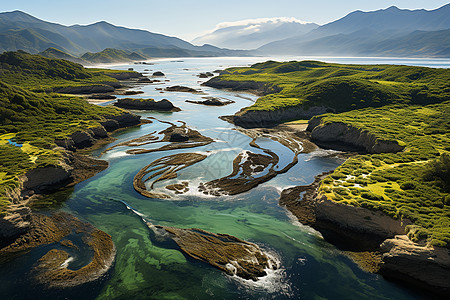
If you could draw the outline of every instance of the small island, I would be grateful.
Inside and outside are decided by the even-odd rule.
[[[180,111],[179,107],[175,107],[168,99],[163,99],[159,101],[155,101],[154,99],[143,99],[125,98],[116,100],[118,101],[114,103],[114,106],[127,109],[146,110],[152,110],[169,111],[173,112]]]

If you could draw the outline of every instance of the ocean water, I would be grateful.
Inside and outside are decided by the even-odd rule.
[[[145,92],[132,97],[141,98],[168,99],[183,110],[176,113],[138,112],[143,118],[154,117],[163,121],[175,122],[181,120],[204,135],[213,138],[215,142],[202,147],[134,155],[125,154],[127,147],[118,147],[103,153],[109,146],[169,127],[158,121],[115,133],[116,141],[93,154],[110,162],[108,169],[68,190],[52,195],[53,199],[58,199],[59,205],[42,211],[47,214],[63,209],[111,235],[117,248],[116,260],[112,269],[99,280],[73,289],[45,289],[34,284],[29,271],[37,259],[56,245],[42,246],[0,266],[0,299],[227,299],[426,299],[418,292],[409,290],[378,275],[365,272],[332,245],[323,240],[318,232],[297,222],[286,209],[278,205],[279,194],[284,188],[312,183],[315,175],[336,168],[343,161],[327,156],[326,150],[299,155],[299,162],[292,169],[249,191],[235,196],[209,197],[198,192],[195,187],[201,183],[228,175],[232,172],[232,160],[244,150],[262,153],[248,145],[252,139],[236,130],[234,126],[218,118],[223,115],[230,115],[256,100],[255,95],[211,89],[199,85],[206,80],[197,78],[198,73],[234,66],[242,66],[269,59],[261,58],[195,58],[154,60],[152,65],[118,65],[110,68],[126,70],[131,67],[140,72],[163,71],[166,76],[161,83],[143,85],[132,89]],[[176,248],[153,241],[146,225],[124,205],[123,200],[155,224],[185,228],[198,228],[217,233],[226,233],[257,244],[279,260],[281,268],[256,282],[231,277],[205,263],[189,258]],[[182,152],[200,152],[209,154],[207,159],[180,171],[177,178],[154,186],[162,191],[165,185],[188,180],[192,189],[186,194],[169,199],[152,199],[141,196],[132,187],[133,178],[140,169],[161,157]],[[450,66],[450,61],[435,60],[320,58],[325,61],[348,63],[394,63],[446,67]],[[292,153],[285,147],[271,140],[260,139],[258,144],[278,154],[281,168],[292,160]],[[210,107],[188,103],[184,100],[200,100],[205,96],[222,97],[236,102],[223,107]],[[207,95],[172,92],[162,92],[156,89],[175,85],[181,85],[202,89]],[[87,261],[92,254],[87,250],[84,257],[76,257],[68,266],[75,269]],[[141,148],[156,148],[163,144],[150,144]]]

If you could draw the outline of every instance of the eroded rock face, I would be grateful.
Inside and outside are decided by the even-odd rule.
[[[28,207],[22,206],[17,206],[9,209],[8,211],[8,215],[0,218],[0,247],[6,246],[11,240],[16,238],[22,234],[26,233],[30,227],[31,215],[31,211]]]
[[[224,119],[244,128],[266,127],[275,125],[281,122],[286,120],[299,119],[308,119],[314,116],[326,113],[328,108],[322,107],[311,107],[307,109],[297,106],[283,109],[279,109],[272,111],[266,111],[242,110],[232,116],[223,117]]]
[[[59,166],[57,167],[50,167],[33,169],[29,171],[25,174],[26,178],[27,178],[23,185],[24,189],[29,190],[43,190],[54,185],[58,185],[62,183],[69,182],[71,178],[71,173],[74,168],[67,166]]]
[[[322,124],[320,119],[313,119],[309,124],[307,130],[311,132],[311,136],[312,140],[320,144],[341,143],[349,145],[363,150],[369,153],[377,153],[398,152],[403,150],[404,146],[399,145],[398,141],[392,140],[384,140],[379,138],[365,130],[359,129],[341,122],[335,122],[327,124]]]
[[[316,218],[317,220],[326,221],[333,223],[344,229],[365,233],[369,233],[382,238],[390,238],[396,235],[405,233],[405,227],[412,223],[408,220],[404,220],[394,219],[382,213],[383,212],[374,211],[364,208],[347,205],[328,200],[323,197],[316,200],[315,210]]]
[[[399,235],[391,239],[386,240],[382,243],[381,248],[383,255],[383,263],[381,266],[381,273],[386,276],[394,278],[403,281],[421,284],[436,288],[439,293],[449,295],[450,291],[450,251],[444,248],[421,245],[413,242],[405,235]]]

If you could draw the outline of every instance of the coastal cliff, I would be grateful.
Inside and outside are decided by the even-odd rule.
[[[386,277],[417,286],[424,289],[431,290],[438,295],[448,295],[450,291],[450,251],[446,248],[427,245],[422,242],[413,242],[405,235],[407,226],[413,223],[407,219],[395,219],[381,212],[336,202],[328,199],[318,191],[322,181],[329,173],[325,173],[316,177],[315,181],[310,186],[301,186],[283,190],[281,194],[280,205],[284,206],[296,216],[301,223],[308,225],[321,232],[325,239],[334,244],[353,258],[360,258],[356,260],[361,266],[370,271],[379,273]]]
[[[369,132],[341,122],[322,123],[322,117],[317,117],[310,120],[308,124],[307,131],[311,132],[311,138],[316,144],[333,148],[346,145],[369,153],[377,153],[398,152],[403,150],[405,146],[399,144],[399,142],[395,140],[390,140],[382,139]]]
[[[246,128],[267,127],[276,125],[283,121],[295,119],[308,119],[314,116],[326,113],[328,108],[324,107],[318,107],[316,106],[308,108],[304,108],[300,106],[295,106],[293,107],[287,107],[282,109],[270,110],[253,110],[243,109],[236,113],[235,115],[222,117],[222,118],[235,124],[236,125]]]

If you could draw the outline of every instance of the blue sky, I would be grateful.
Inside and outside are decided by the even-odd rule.
[[[400,8],[415,9],[421,8],[428,9],[434,9],[447,4],[449,0],[444,1],[434,0],[400,0],[396,1],[372,0],[255,0],[222,0],[218,1],[198,0],[191,1],[181,0],[135,0],[129,1],[119,0],[79,0],[73,1],[59,0],[16,0],[12,1],[4,1],[0,6],[1,11],[21,10],[44,20],[66,25],[81,24],[88,24],[103,20],[118,25],[134,28],[138,28],[190,40],[214,28],[218,23],[236,21],[246,19],[276,17],[294,17],[301,20],[324,24],[342,17],[352,11],[357,10],[369,11],[388,7],[394,5]]]

